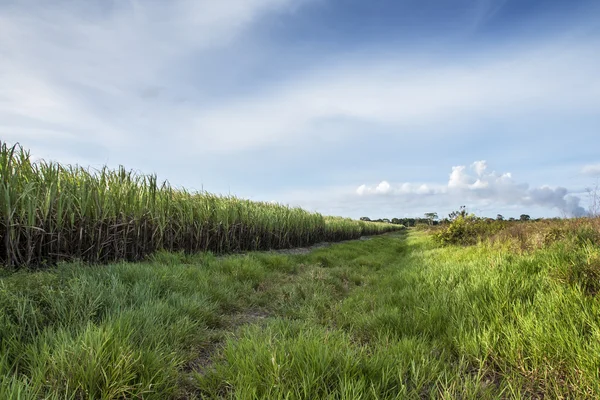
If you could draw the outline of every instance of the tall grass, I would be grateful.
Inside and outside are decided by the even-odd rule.
[[[599,294],[600,246],[589,239],[592,230],[566,231],[541,247],[515,251],[514,236],[469,246],[439,246],[428,233],[414,230],[408,233],[349,242],[295,255],[260,252],[218,258],[209,253],[195,254],[157,252],[142,263],[115,263],[94,269],[78,263],[60,263],[56,268],[34,271],[15,271],[0,277],[0,399],[267,399],[600,399],[599,355],[600,351],[600,300]]]
[[[343,219],[327,219],[318,214],[286,206],[193,192],[174,188],[167,182],[159,183],[156,176],[139,174],[123,169],[111,170],[106,167],[96,171],[80,167],[44,161],[32,162],[29,152],[17,145],[11,147],[0,141],[0,263],[10,266],[40,266],[64,260],[79,259],[96,263],[105,263],[117,260],[139,261],[157,250],[193,252],[209,251],[217,253],[297,247],[310,245],[324,240],[335,241],[358,238],[362,235],[387,232],[398,228],[388,224],[373,224]]]
[[[510,245],[512,251],[525,252],[540,249],[559,240],[568,239],[579,244],[586,243],[600,245],[600,217],[587,217],[568,219],[548,219],[536,221],[504,221],[492,220],[471,216],[458,216],[452,223],[433,227],[426,229],[432,232],[434,240],[443,245],[473,245],[481,242],[503,246]]]
[[[482,243],[472,246],[440,246],[426,233],[412,230],[405,241],[388,236],[365,242],[353,242],[317,251],[302,260],[312,270],[300,273],[278,287],[281,306],[277,313],[286,317],[248,326],[228,338],[211,368],[196,373],[196,387],[205,398],[250,399],[600,399],[599,355],[600,351],[600,300],[597,289],[600,266],[600,247],[589,242],[577,243],[566,237],[534,250],[520,253],[512,251],[510,242],[503,248]]]

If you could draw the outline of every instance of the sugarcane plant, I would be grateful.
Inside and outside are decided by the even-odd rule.
[[[121,167],[115,170],[104,167],[98,170],[42,160],[33,162],[29,152],[17,144],[12,146],[0,142],[0,263],[11,268],[22,266],[40,267],[61,261],[77,259],[94,263],[105,263],[119,260],[138,261],[158,250],[181,251],[188,253],[209,251],[216,253],[301,247],[324,241],[338,241],[387,232],[398,229],[396,225],[356,221],[349,219],[327,217],[298,208],[277,204],[245,200],[230,196],[220,196],[204,192],[193,192],[174,188],[167,182],[158,182],[156,175],[139,174]]]

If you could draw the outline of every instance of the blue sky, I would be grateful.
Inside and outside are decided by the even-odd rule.
[[[586,188],[597,184],[600,171],[600,2],[583,0],[221,0],[113,0],[0,0],[0,140],[25,145],[35,157],[95,167],[121,165],[166,179],[178,186],[260,200],[281,202],[333,215],[383,217],[417,216],[430,211],[444,215],[462,205],[481,215],[559,216],[581,214],[587,207]]]

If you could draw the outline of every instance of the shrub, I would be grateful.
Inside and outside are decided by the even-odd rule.
[[[475,244],[481,240],[489,237],[502,230],[506,227],[506,223],[501,221],[479,218],[473,215],[459,215],[448,225],[434,234],[434,239],[443,245],[471,245]]]
[[[600,254],[591,251],[585,259],[574,261],[565,268],[558,271],[558,279],[563,282],[571,285],[580,287],[583,292],[587,295],[594,296],[600,291]]]
[[[430,227],[430,225],[423,223],[416,223],[414,227],[415,227],[416,230],[425,231],[423,230],[428,230]]]

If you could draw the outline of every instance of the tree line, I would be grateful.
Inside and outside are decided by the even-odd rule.
[[[361,217],[360,220],[364,221],[379,222],[402,225],[409,227],[413,227],[420,224],[435,225],[450,223],[459,217],[465,217],[469,215],[465,206],[461,206],[459,209],[449,213],[447,217],[443,218],[439,217],[438,213],[432,212],[425,213],[423,217],[388,218],[372,219],[368,217]],[[479,218],[491,221],[495,220],[502,221],[528,221],[532,219],[529,214],[521,214],[518,218],[510,217],[506,219],[502,214],[497,214],[496,218],[482,217]]]

